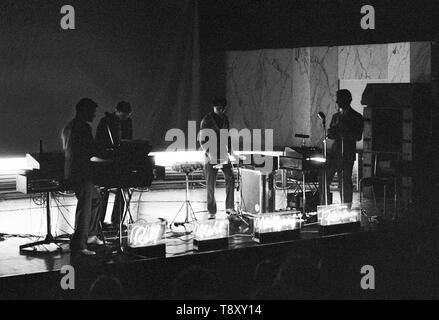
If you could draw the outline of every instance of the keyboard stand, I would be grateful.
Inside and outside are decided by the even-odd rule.
[[[46,236],[44,240],[34,242],[22,245],[19,246],[20,253],[41,252],[36,250],[35,246],[44,245],[55,244],[59,247],[57,251],[62,252],[62,247],[58,245],[61,243],[70,243],[70,239],[55,239],[51,233],[51,213],[50,208],[51,192],[49,191],[45,193],[46,201],[46,214],[47,232]],[[28,248],[34,248],[33,250],[29,250]],[[46,253],[45,251],[41,253]]]

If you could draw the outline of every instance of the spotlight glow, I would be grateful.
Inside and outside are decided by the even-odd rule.
[[[303,220],[301,218],[301,214],[297,212],[292,214],[278,213],[274,213],[262,214],[256,217],[254,223],[254,232],[260,233],[273,232],[278,232],[288,230],[300,229],[300,224]]]
[[[266,156],[271,156],[276,157],[281,156],[285,153],[282,151],[236,151],[234,152],[238,155],[253,155],[251,154]]]
[[[154,245],[160,243],[163,239],[165,229],[166,225],[166,222],[147,223],[142,221],[140,221],[133,224],[128,224],[128,243],[130,247],[140,247]]]
[[[306,160],[316,161],[315,162],[325,163],[326,161],[326,159],[322,157],[314,156],[316,157],[311,157]]]
[[[179,163],[203,163],[205,159],[205,155],[203,151],[176,151],[172,152],[153,152],[149,153],[149,156],[153,156],[155,159],[155,164],[160,166],[169,167]]]
[[[351,208],[346,204],[335,204],[331,205],[323,206],[318,206],[317,209],[318,219],[318,223],[323,226],[327,226],[332,225],[346,223],[357,222],[361,221],[361,215],[360,208]]]
[[[0,158],[0,173],[11,174],[18,173],[22,170],[24,170],[28,169],[28,167],[27,162],[25,157],[15,157],[13,158]]]
[[[227,238],[229,233],[229,223],[228,219],[221,219],[217,220],[209,220],[201,221],[197,223],[194,229],[194,239],[201,241],[210,239]]]

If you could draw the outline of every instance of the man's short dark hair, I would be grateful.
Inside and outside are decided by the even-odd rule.
[[[212,106],[220,106],[224,107],[227,106],[227,101],[225,97],[219,96],[215,96],[212,101]]]
[[[337,97],[341,97],[340,98],[345,100],[346,101],[352,101],[352,96],[350,91],[346,89],[341,89],[336,92]]]
[[[126,114],[128,114],[132,112],[131,104],[125,101],[121,101],[117,104],[116,109],[116,110]]]
[[[96,109],[97,109],[98,106],[96,102],[89,98],[82,98],[76,105],[76,113],[83,113],[87,111],[87,110]]]

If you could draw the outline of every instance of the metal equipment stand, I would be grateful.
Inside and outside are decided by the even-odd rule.
[[[172,221],[170,225],[172,230],[172,226],[176,227],[181,226],[185,227],[185,224],[190,223],[197,221],[195,214],[190,201],[189,198],[189,176],[190,172],[185,172],[186,186],[185,191],[185,199],[176,215]],[[185,220],[182,222],[175,222],[176,219],[179,214],[182,210],[184,208],[186,209]]]
[[[71,239],[57,239],[52,236],[51,231],[51,215],[50,206],[51,192],[46,192],[45,197],[46,195],[46,214],[47,232],[46,236],[44,240],[34,242],[22,245],[19,246],[20,253],[30,252],[34,252],[37,250],[25,250],[25,249],[34,247],[39,245],[43,245],[56,244],[58,247],[58,251],[62,252],[62,248],[59,245],[59,243],[69,243]]]

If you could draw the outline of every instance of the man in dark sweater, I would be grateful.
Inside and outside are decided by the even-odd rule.
[[[130,104],[126,101],[122,101],[117,104],[115,111],[111,113],[106,112],[104,117],[99,122],[97,129],[95,141],[100,154],[104,158],[111,157],[111,152],[120,145],[122,140],[133,140],[132,120],[131,117],[132,109]],[[124,202],[121,188],[117,188],[116,192],[111,219],[113,227],[119,226],[121,214],[124,212]],[[99,214],[99,220],[103,226],[107,208],[109,196],[109,190],[105,188],[102,192],[102,202]]]
[[[336,91],[336,101],[339,111],[333,115],[328,132],[328,138],[334,140],[331,150],[331,152],[328,156],[327,177],[328,188],[336,172],[337,172],[339,184],[339,189],[342,201],[345,203],[351,203],[353,194],[352,173],[356,152],[356,141],[361,140],[364,126],[363,120],[363,116],[359,113],[352,109],[350,105],[352,98],[350,91],[345,89]],[[342,190],[344,191],[342,195]]]
[[[204,116],[200,125],[200,144],[206,155],[205,164],[205,172],[207,188],[207,207],[209,214],[209,219],[215,219],[217,210],[215,195],[216,176],[219,168],[224,172],[226,187],[226,213],[234,213],[234,176],[232,166],[228,158],[227,152],[231,153],[230,142],[229,138],[225,144],[227,145],[221,145],[220,130],[224,129],[229,130],[229,121],[227,115],[225,114],[227,102],[224,97],[215,97],[212,102],[213,111]],[[216,141],[209,141],[210,146],[216,144],[212,150],[206,149],[208,139],[211,138],[204,129],[214,130]]]
[[[93,121],[96,111],[97,105],[92,99],[84,98],[79,101],[76,106],[76,117],[68,123],[63,130],[61,136],[65,153],[64,178],[72,183],[73,188],[78,201],[76,209],[75,228],[70,247],[73,253],[80,253],[84,255],[93,255],[97,253],[87,249],[87,244],[97,244],[102,245],[103,241],[97,238],[98,228],[98,219],[97,215],[100,204],[100,199],[99,190],[93,185],[93,178],[92,165],[89,159],[96,155],[91,126],[87,123]]]

